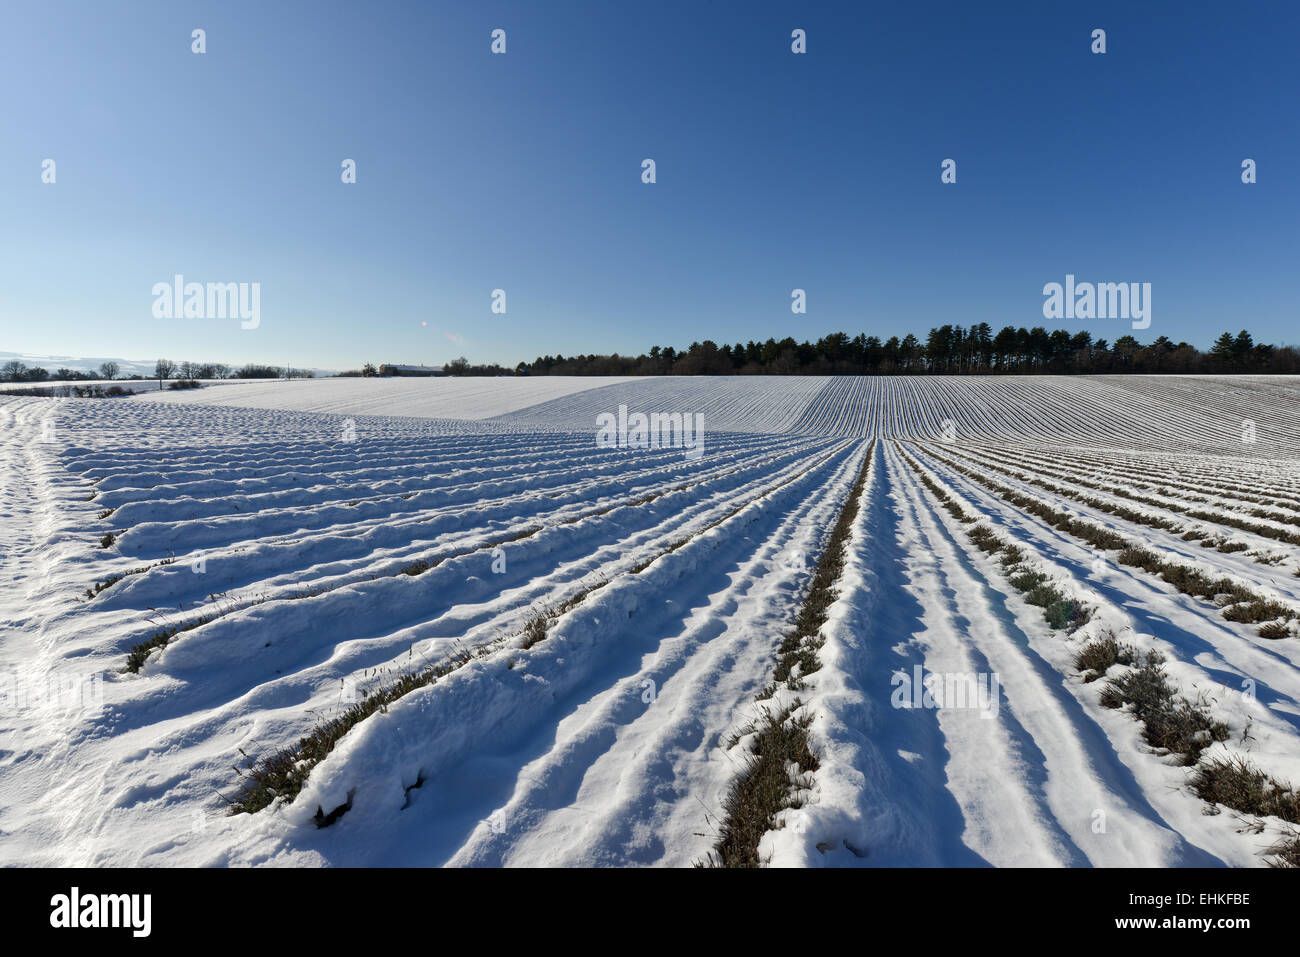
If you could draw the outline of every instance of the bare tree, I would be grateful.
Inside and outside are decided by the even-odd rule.
[[[159,388],[162,389],[162,382],[172,377],[176,371],[175,363],[166,359],[159,359],[156,363],[154,374],[159,379]]]
[[[111,380],[116,378],[120,370],[118,363],[109,361],[101,364],[99,368],[99,373],[102,379]]]

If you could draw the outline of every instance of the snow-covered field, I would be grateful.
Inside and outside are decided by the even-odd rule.
[[[207,388],[176,393],[160,392],[147,397],[152,401],[234,406],[250,408],[320,412],[349,416],[377,414],[475,420],[491,418],[594,387],[631,381],[620,377],[465,378],[337,378],[286,380],[232,380],[210,383]]]
[[[334,380],[232,384],[190,392],[95,400],[0,397],[0,864],[36,865],[687,865],[707,859],[719,837],[727,794],[748,763],[751,724],[776,703],[804,720],[817,759],[759,843],[762,859],[790,866],[1011,865],[1264,866],[1291,824],[1204,801],[1192,787],[1199,769],[1236,757],[1278,782],[1300,783],[1300,382],[1279,377],[694,378]],[[1152,745],[1133,706],[1104,707],[1105,690],[1140,662],[1084,674],[1075,657],[1109,635],[1138,655],[1159,651],[1167,685],[1213,725],[1189,756]],[[814,670],[774,683],[774,667],[830,533],[852,496],[856,503]],[[597,415],[633,412],[702,414],[705,451],[596,447]],[[302,749],[284,764],[295,786],[254,801],[254,768],[406,678],[402,689],[317,753]],[[968,701],[951,694],[965,675],[989,693]]]

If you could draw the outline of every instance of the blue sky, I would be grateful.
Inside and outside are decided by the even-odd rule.
[[[377,362],[521,361],[546,353],[643,352],[649,345],[849,334],[905,335],[947,322],[1042,325],[1043,285],[1074,273],[1080,281],[1152,283],[1152,327],[1142,334],[1208,344],[1221,329],[1248,327],[1263,341],[1298,342],[1295,281],[1300,261],[1300,63],[1294,51],[1300,4],[1159,3],[520,3],[56,2],[7,6],[0,28],[0,183],[0,349],[18,352],[273,363],[342,368]],[[261,326],[243,331],[233,319],[155,319],[151,288],[178,273],[197,282],[261,282]],[[1111,339],[1132,330],[1114,319],[1059,323]],[[790,31],[807,30],[808,54],[790,53]],[[790,313],[793,288],[807,290],[808,314]],[[940,183],[942,159],[957,160],[957,184]],[[1107,54],[1091,54],[1091,30],[1107,30]],[[490,32],[507,30],[507,54],[490,53]],[[1258,183],[1241,184],[1243,158],[1257,160]],[[506,290],[507,314],[490,312],[492,289]],[[339,181],[344,158],[357,161],[357,184]],[[192,29],[206,30],[207,53],[191,53]],[[656,160],[657,183],[641,183],[641,161]],[[41,162],[55,159],[57,182],[41,183]]]

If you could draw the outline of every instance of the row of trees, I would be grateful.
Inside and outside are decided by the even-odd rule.
[[[52,372],[42,367],[29,367],[19,360],[11,360],[0,366],[0,381],[13,382],[78,381],[117,378],[120,370],[117,363],[109,362],[103,363],[97,372],[88,372],[61,367]]]
[[[924,342],[912,334],[883,340],[876,336],[835,333],[812,342],[788,339],[719,346],[713,341],[694,342],[685,350],[656,346],[636,357],[613,355],[541,356],[526,368],[533,375],[920,374],[1055,373],[1062,374],[1109,373],[1227,373],[1300,374],[1300,352],[1293,347],[1256,344],[1248,331],[1224,332],[1208,351],[1161,336],[1146,345],[1130,334],[1113,340],[1094,339],[1090,333],[1006,326],[995,334],[987,322],[968,326],[948,325],[932,328]]]
[[[520,369],[511,370],[494,363],[477,365],[472,364],[464,356],[448,361],[443,368],[443,372],[450,376],[502,376],[516,374]],[[339,373],[339,377],[373,377],[385,375],[385,366],[376,367],[373,363],[365,363],[361,370],[352,370]]]
[[[178,363],[165,359],[158,359],[152,377],[161,381],[174,378],[188,381],[210,379],[247,379],[312,378],[315,374],[310,370],[306,370],[249,363],[238,368],[219,363],[196,363],[187,361]]]
[[[123,381],[139,381],[150,378],[162,381],[173,379],[192,380],[267,378],[310,378],[314,376],[313,371],[256,364],[234,367],[221,363],[199,363],[187,361],[177,363],[167,359],[158,359],[152,377],[135,374],[121,377]],[[120,366],[113,362],[104,362],[95,372],[90,372],[61,368],[52,372],[42,367],[29,367],[21,361],[11,360],[0,366],[0,381],[15,382],[114,380],[119,378]]]
[[[443,369],[449,376],[494,376],[511,375],[518,371],[505,368],[497,364],[472,364],[463,356],[447,362]]]

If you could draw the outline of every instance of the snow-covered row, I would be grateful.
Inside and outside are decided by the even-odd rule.
[[[1300,521],[1300,463],[1293,459],[1268,460],[1226,455],[1162,453],[1158,458],[1142,452],[1120,453],[1085,447],[1074,447],[1070,452],[1069,464],[1076,475],[1109,482],[1125,482],[1142,491],[1170,490],[1188,496],[1190,500],[1215,502],[1250,513],[1257,508],[1282,512],[1287,522]],[[1005,451],[1020,461],[1060,467],[1062,461],[1059,451],[1047,452],[1022,446],[1004,446]]]
[[[1025,461],[1023,456],[1008,455],[999,450],[966,445],[945,447],[946,452],[970,467],[981,468],[996,475],[999,480],[1030,492],[1049,491],[1094,516],[1107,517],[1162,543],[1167,536],[1177,537],[1181,546],[1190,543],[1227,554],[1238,554],[1239,560],[1271,566],[1270,580],[1295,579],[1300,567],[1300,526],[1274,518],[1244,515],[1238,510],[1210,502],[1198,502],[1171,493],[1167,488],[1149,491],[1118,481],[1103,481],[1098,475],[1080,479],[1071,470]]]
[[[1187,538],[1187,526],[1204,526],[1204,522],[1183,521],[1178,513],[1144,506],[1097,491],[1054,480],[1027,481],[1012,467],[988,465],[972,449],[944,447],[941,451],[931,448],[931,456],[947,463],[956,463],[983,479],[1063,509],[1070,514],[1116,532],[1183,565],[1217,577],[1232,579],[1256,592],[1300,606],[1300,581],[1294,563],[1296,548],[1235,529],[1225,529],[1255,551],[1223,551],[1202,547],[1209,538]],[[1288,557],[1292,563],[1259,560],[1266,553]],[[1131,518],[1110,510],[1117,506],[1136,516]]]

